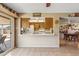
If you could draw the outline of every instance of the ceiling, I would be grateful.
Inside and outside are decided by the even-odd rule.
[[[45,13],[57,13],[70,12],[70,13],[73,12],[79,12],[79,3],[51,3],[51,6],[50,7],[46,7],[46,3],[5,3],[3,4],[11,8],[17,12],[20,13],[32,13],[36,12]]]

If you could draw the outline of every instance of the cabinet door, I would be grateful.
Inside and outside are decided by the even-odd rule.
[[[29,19],[31,18],[21,18],[21,20],[22,24],[21,24],[23,28],[28,28],[29,26]]]
[[[51,30],[49,29],[52,28],[53,28],[53,18],[45,18],[45,29]]]
[[[34,29],[35,31],[39,30],[39,23],[35,23],[34,25]]]

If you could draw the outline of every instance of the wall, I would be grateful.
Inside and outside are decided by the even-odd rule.
[[[66,17],[70,14],[68,13],[44,13],[43,12],[42,17],[52,17],[54,21],[53,20],[53,25],[54,35],[50,36],[52,35],[44,36],[43,35],[37,36],[39,35],[35,36],[30,36],[30,38],[28,38],[28,35],[21,35],[20,33],[20,29],[19,22],[20,24],[20,19],[18,19],[19,23],[18,24],[18,36],[17,43],[17,47],[59,47],[59,24],[60,23],[56,24],[55,25],[56,21],[59,21],[59,17],[63,16]],[[27,18],[32,17],[32,14],[30,13],[26,13],[28,14],[23,14],[22,13],[21,18]],[[40,38],[40,36],[41,36],[41,37]],[[35,37],[35,38],[34,39],[34,37]],[[43,37],[43,38],[42,39],[42,37]]]

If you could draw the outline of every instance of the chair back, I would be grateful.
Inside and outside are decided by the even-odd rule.
[[[0,40],[0,44],[3,43],[4,43],[6,36],[3,36]]]
[[[0,33],[0,39],[1,41],[2,36]]]
[[[0,37],[0,45],[2,42],[2,37]]]

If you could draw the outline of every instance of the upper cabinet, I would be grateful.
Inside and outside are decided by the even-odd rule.
[[[53,18],[49,17],[45,17],[47,18],[21,18],[21,33],[25,33],[28,32],[26,33],[31,32],[47,32],[45,33],[49,32],[47,33],[52,33],[53,29]]]
[[[52,28],[53,28],[53,18],[45,18],[45,29],[51,30],[49,29]]]
[[[28,28],[29,26],[29,19],[31,18],[21,18],[21,27],[24,28]]]
[[[79,17],[61,17],[60,19],[60,23],[63,24],[68,24],[79,23]]]

